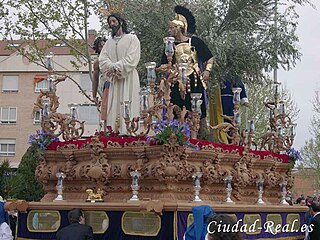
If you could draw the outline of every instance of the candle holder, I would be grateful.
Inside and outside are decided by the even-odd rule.
[[[54,92],[56,91],[56,87],[54,83],[55,79],[55,76],[53,75],[49,75],[47,80],[48,82],[48,91],[50,92]]]
[[[233,94],[233,99],[234,109],[239,109],[240,105],[240,103],[241,99],[240,94],[242,90],[241,88],[232,88],[232,91],[234,95]]]
[[[68,106],[70,109],[70,116],[72,120],[76,120],[78,117],[77,109],[78,105],[79,104],[77,104],[71,103],[73,104],[68,104]]]
[[[46,69],[50,72],[52,72],[54,68],[53,61],[53,55],[55,55],[51,52],[50,52],[46,54],[45,59],[45,63]]]
[[[193,201],[196,202],[200,202],[202,201],[199,196],[201,188],[200,183],[200,178],[202,177],[202,173],[201,172],[197,172],[192,175],[194,188],[194,194]]]
[[[201,97],[202,97],[202,93],[192,93],[191,95],[190,93],[191,99],[191,108],[193,112],[197,112],[197,113],[201,114],[201,106],[202,102]]]
[[[260,179],[256,181],[256,184],[258,192],[258,198],[256,202],[256,204],[261,205],[265,205],[265,203],[262,198],[263,192],[264,183],[264,179]]]
[[[279,88],[281,83],[279,82],[275,82],[273,83],[274,95],[275,105],[278,105],[280,93],[279,92]]]
[[[57,179],[58,179],[56,187],[58,196],[53,200],[56,201],[60,201],[64,200],[63,197],[63,188],[64,190],[63,183],[64,179],[66,176],[63,172],[59,171],[56,175]]]
[[[198,132],[200,128],[200,123],[201,107],[202,101],[201,99],[202,93],[193,93],[189,96],[191,96],[191,107],[192,111],[188,113],[188,118],[187,120],[190,126],[191,132],[191,139],[197,139]]]
[[[146,88],[142,88],[139,94],[140,96],[140,109],[141,113],[147,113],[147,112],[149,108],[149,103],[148,99],[149,95],[149,90]]]
[[[173,37],[166,37],[164,38],[165,48],[165,54],[167,57],[169,65],[170,63],[171,65],[173,54],[174,56],[174,44],[175,38]]]
[[[233,122],[234,126],[240,128],[241,122],[241,115],[240,110],[235,108],[236,109],[233,109],[234,116],[233,118]]]
[[[132,192],[132,196],[129,201],[139,201],[138,192],[138,191],[140,187],[138,181],[141,175],[141,173],[136,170],[130,172],[130,176],[132,177],[132,182],[131,186]]]
[[[130,135],[135,135],[139,128],[139,117],[135,117],[130,120],[130,113],[131,105],[131,101],[123,101],[125,102],[121,102],[122,112],[123,112],[122,115],[125,122],[126,127],[127,131]]]
[[[184,85],[185,83],[186,85],[187,77],[188,63],[179,63],[178,67],[179,69],[179,77]]]
[[[148,83],[153,82],[155,82],[156,78],[156,74],[155,70],[156,66],[156,62],[148,62],[144,64],[146,65],[145,66],[147,70],[147,81]]]
[[[122,111],[123,111],[122,115],[125,120],[128,119],[130,119],[130,113],[131,105],[131,101],[125,101],[120,103],[122,107]]]
[[[289,205],[289,204],[286,200],[286,196],[287,192],[286,188],[287,184],[287,181],[284,181],[280,183],[279,186],[280,186],[281,198],[280,205]]]
[[[42,103],[41,116],[42,114],[42,121],[47,118],[48,118],[48,117],[50,113],[50,102],[48,100],[44,100]]]
[[[224,202],[226,204],[235,204],[233,200],[231,199],[232,187],[232,178],[234,177],[230,176],[227,176],[224,180],[226,188],[226,198]]]

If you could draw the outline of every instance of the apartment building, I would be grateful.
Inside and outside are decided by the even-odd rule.
[[[11,167],[17,168],[23,155],[29,146],[28,141],[30,135],[35,133],[36,130],[41,128],[40,117],[40,112],[34,110],[34,104],[41,89],[46,89],[48,85],[47,76],[47,70],[31,62],[26,58],[14,51],[10,51],[6,49],[7,44],[13,44],[6,41],[0,41],[0,160],[9,159]],[[85,131],[84,136],[91,136],[99,127],[99,115],[95,105],[94,105],[81,93],[79,88],[69,79],[58,84],[57,91],[59,98],[60,104],[58,112],[63,113],[69,113],[69,104],[73,103],[78,104],[78,119],[85,122]],[[92,95],[91,88],[91,84],[88,67],[84,67],[78,70],[75,69],[70,62],[74,58],[70,54],[68,48],[63,45],[58,45],[49,50],[54,53],[54,66],[55,72],[67,74],[73,78],[90,97]],[[93,43],[95,36],[95,31],[89,31],[89,43]],[[22,41],[17,41],[12,43],[19,47]]]

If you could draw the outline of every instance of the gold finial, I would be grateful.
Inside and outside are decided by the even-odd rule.
[[[107,6],[107,8],[105,9],[102,8],[100,9],[99,10],[103,16],[110,16],[112,14],[116,14],[123,15],[124,11],[124,2],[120,2],[117,4],[112,4],[110,0],[105,0],[105,2]]]

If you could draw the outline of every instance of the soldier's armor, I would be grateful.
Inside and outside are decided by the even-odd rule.
[[[177,64],[182,63],[188,63],[187,76],[188,76],[194,72],[199,76],[200,74],[200,70],[198,65],[198,61],[197,54],[196,50],[194,46],[191,46],[191,38],[189,38],[189,41],[184,43],[180,43],[176,45],[175,54],[175,61]]]

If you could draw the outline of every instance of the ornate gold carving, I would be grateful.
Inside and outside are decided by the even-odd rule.
[[[157,179],[161,182],[164,181],[166,184],[167,190],[171,188],[170,182],[177,182],[181,180],[191,179],[192,173],[196,171],[196,168],[188,162],[186,161],[187,157],[185,150],[185,148],[181,146],[177,143],[177,139],[176,135],[172,134],[169,139],[168,143],[162,145],[161,158],[152,166],[151,173]]]
[[[104,151],[104,143],[100,142],[98,137],[93,137],[90,143],[89,144],[90,153],[91,157],[91,164],[89,165],[82,166],[81,171],[81,175],[88,178],[92,181],[97,182],[98,186],[103,186],[110,182],[109,177],[111,176],[111,172],[112,168],[110,164],[108,164],[108,161],[106,153]]]
[[[221,161],[217,153],[212,158],[208,159],[203,162],[202,173],[203,171],[203,177],[206,184],[221,183],[225,182],[223,180],[225,176],[230,175],[230,171],[220,166],[220,161]]]
[[[112,14],[116,14],[123,15],[124,11],[124,2],[121,2],[117,4],[111,4],[113,3],[109,0],[105,0],[105,2],[107,6],[107,8],[105,9],[102,8],[98,10],[100,11],[102,15],[107,17]]]
[[[255,161],[252,154],[245,153],[239,161],[235,163],[232,170],[231,171],[233,178],[233,190],[234,188],[233,194],[234,196],[237,200],[241,200],[241,196],[244,195],[243,191],[247,186],[254,185],[255,187],[255,180],[257,179],[258,175],[252,168],[253,165]]]
[[[66,199],[80,199],[84,202],[87,198],[86,189],[103,189],[107,195],[103,197],[105,201],[120,201],[130,198],[131,193],[129,172],[136,169],[141,173],[141,177],[139,194],[141,198],[181,200],[191,201],[193,191],[192,174],[197,171],[202,172],[201,200],[222,202],[225,196],[224,177],[232,174],[235,200],[244,203],[254,203],[256,199],[256,191],[255,180],[259,178],[265,179],[264,197],[267,203],[278,203],[279,185],[280,181],[287,180],[289,189],[293,182],[293,177],[287,164],[281,163],[279,159],[269,155],[260,160],[260,156],[247,153],[240,155],[238,151],[230,151],[220,148],[216,148],[212,145],[205,146],[199,151],[193,151],[177,144],[176,136],[172,135],[168,144],[151,146],[145,145],[145,141],[138,141],[122,145],[112,144],[117,147],[107,147],[95,137],[78,151],[74,149],[62,148],[56,151],[47,151],[37,166],[35,175],[43,184],[47,193],[42,201],[52,201],[56,193],[55,187],[57,180],[54,174],[61,169],[67,176],[64,193]]]
[[[84,122],[85,121],[81,122],[73,118],[68,114],[63,114],[56,112],[60,104],[59,102],[59,98],[56,94],[56,92],[54,89],[50,89],[46,91],[41,90],[36,100],[35,104],[42,112],[42,119],[41,124],[42,128],[46,131],[46,133],[53,137],[57,137],[61,135],[64,140],[76,140],[80,138],[83,134],[84,130]],[[57,78],[53,84],[57,85],[60,82],[66,80],[66,75],[62,78]]]
[[[282,176],[277,172],[277,168],[279,164],[279,162],[275,161],[273,161],[272,165],[264,170],[264,174],[265,184],[266,187],[278,187],[280,182],[281,182]]]
[[[221,139],[221,135],[220,132],[222,132],[226,134],[227,138],[231,140],[231,144],[234,145],[239,145],[240,143],[240,141],[239,128],[232,123],[224,122],[225,123],[221,123],[215,126],[210,126],[211,129],[214,130],[218,131],[218,139],[220,143],[224,143],[223,139]],[[233,117],[222,115],[225,119],[233,119]]]
[[[95,194],[93,189],[87,189],[86,192],[88,195],[87,199],[86,200],[86,201],[91,202],[103,202],[103,198],[102,198],[104,194],[104,191],[99,188],[98,188]]]
[[[78,149],[78,145],[74,144],[64,144],[66,145],[58,146],[57,145],[57,150],[74,150]]]
[[[48,166],[46,161],[44,157],[40,157],[38,165],[36,168],[35,173],[35,177],[43,184],[47,184],[52,174],[52,170],[50,166]]]

